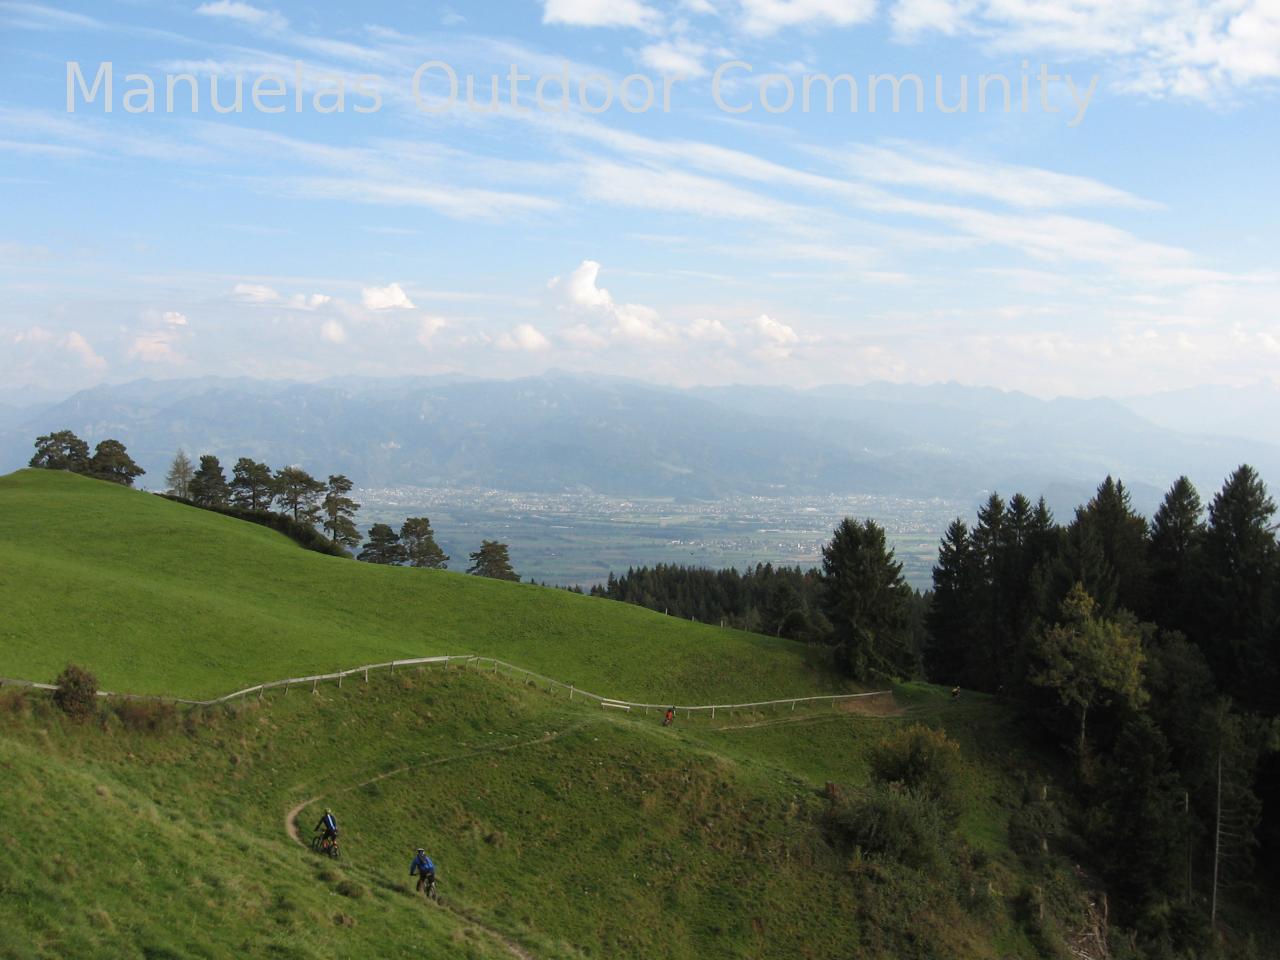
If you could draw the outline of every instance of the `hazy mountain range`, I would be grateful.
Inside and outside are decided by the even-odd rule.
[[[1124,478],[1145,510],[1179,473],[1187,473],[1209,494],[1239,462],[1249,462],[1280,484],[1280,446],[1252,437],[1223,437],[1205,411],[1185,421],[1206,433],[1170,429],[1184,420],[1176,410],[1203,406],[1188,397],[1043,401],[1020,393],[952,384],[836,386],[808,390],[740,386],[683,390],[618,379],[551,373],[510,381],[457,378],[338,379],[314,383],[214,378],[154,381],[95,387],[54,403],[0,406],[0,468],[6,471],[26,464],[35,435],[69,427],[91,443],[108,436],[122,440],[147,472],[144,485],[158,489],[175,451],[218,454],[228,469],[238,456],[306,467],[319,475],[341,471],[361,485],[474,485],[531,492],[590,491],[623,496],[712,498],[726,494],[894,493],[910,497],[976,498],[991,489],[1045,493],[1059,510],[1074,504],[1108,472]]]

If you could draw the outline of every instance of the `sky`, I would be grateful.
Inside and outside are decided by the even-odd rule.
[[[1131,395],[1203,384],[1274,382],[1280,359],[1280,193],[1277,189],[1280,0],[526,0],[342,4],[156,0],[54,4],[0,0],[0,401],[62,395],[97,383],[213,374],[296,379],[450,373],[509,378],[560,368],[682,385],[961,381],[1051,396]]]

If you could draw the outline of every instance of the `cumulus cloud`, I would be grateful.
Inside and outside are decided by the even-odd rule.
[[[199,15],[232,20],[250,26],[271,31],[282,30],[288,25],[287,19],[277,11],[265,10],[237,0],[214,0],[198,6],[195,12]]]
[[[341,324],[335,320],[330,319],[324,322],[321,327],[320,332],[322,339],[330,343],[337,344],[341,344],[347,341],[347,335],[345,330]]]
[[[697,318],[689,326],[687,332],[690,339],[702,342],[719,343],[733,346],[735,339],[727,327],[718,319]]]
[[[420,345],[426,346],[430,345],[436,334],[447,325],[446,319],[438,316],[426,316],[421,318],[418,324],[417,341]]]
[[[584,321],[566,331],[565,336],[579,346],[597,345],[609,339],[637,342],[664,342],[673,339],[673,332],[654,309],[640,304],[616,302],[608,290],[597,285],[601,264],[592,260],[585,260],[568,276],[557,276],[548,282],[548,290],[560,300],[560,307],[567,312],[586,315],[596,321],[597,330]]]
[[[533,325],[525,323],[518,325],[500,337],[497,342],[498,347],[505,350],[516,350],[530,352],[536,352],[546,350],[550,345],[548,339]]]
[[[184,327],[188,326],[188,318],[183,314],[177,311],[165,311],[161,317],[161,322],[170,327]]]
[[[747,323],[748,328],[755,333],[760,342],[757,352],[761,356],[772,359],[786,359],[790,357],[794,347],[801,342],[801,338],[792,327],[766,314],[762,314]]]
[[[90,344],[79,332],[70,331],[60,342],[63,347],[78,358],[82,365],[87,368],[97,370],[105,369],[107,364],[104,358],[97,354]]]
[[[362,301],[365,308],[372,310],[380,310],[396,308],[407,309],[413,309],[415,306],[398,283],[392,283],[384,287],[367,287],[362,289]]]
[[[294,309],[310,311],[318,309],[331,302],[332,298],[327,295],[318,293],[310,294],[295,293],[286,297],[270,286],[247,283],[236,283],[232,290],[233,298],[242,302],[255,303],[275,303]]]
[[[37,325],[31,327],[24,331],[20,331],[14,334],[13,339],[14,343],[19,344],[23,343],[38,344],[51,343],[56,339],[55,335],[46,329]]]
[[[179,361],[180,357],[174,349],[171,339],[167,331],[159,330],[144,333],[134,337],[128,352],[130,357],[148,363],[173,363]]]

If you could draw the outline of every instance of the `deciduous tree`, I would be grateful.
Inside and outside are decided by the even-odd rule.
[[[166,478],[167,490],[171,495],[185,499],[190,499],[190,485],[194,475],[194,466],[183,450],[179,449],[172,462]]]

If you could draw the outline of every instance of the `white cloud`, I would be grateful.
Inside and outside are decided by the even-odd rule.
[[[591,316],[603,327],[594,333],[599,340],[616,339],[638,342],[664,342],[673,339],[673,333],[652,308],[638,304],[616,302],[610,292],[597,284],[601,265],[594,260],[585,260],[567,277],[557,276],[548,282],[548,290],[560,299],[562,309]],[[579,346],[594,345],[590,327],[579,326],[566,331],[566,337]]]
[[[526,323],[518,325],[510,331],[502,335],[497,341],[498,347],[505,350],[516,350],[530,352],[536,352],[546,350],[550,345],[548,339],[533,325]]]
[[[763,314],[748,322],[747,326],[762,342],[756,353],[770,359],[786,359],[790,357],[794,347],[800,343],[801,338],[792,327],[766,314]]]
[[[61,345],[78,358],[83,366],[90,369],[98,370],[105,369],[107,365],[105,359],[98,355],[86,339],[79,332],[71,331],[61,341]]]
[[[1143,95],[1209,100],[1253,84],[1280,81],[1280,5],[1273,0],[1129,0],[1120,3],[1095,0],[1058,0],[1052,3],[1023,0],[898,0],[890,15],[898,38],[912,40],[934,31],[949,35],[970,34],[997,53],[1024,55],[1037,51],[1066,57],[1105,59],[1120,75],[1120,87]]]
[[[237,283],[233,288],[232,293],[235,298],[246,302],[265,303],[280,300],[280,294],[272,288],[264,285],[243,283]]]
[[[128,352],[130,357],[135,358],[147,363],[174,363],[180,361],[180,357],[173,348],[172,340],[167,330],[158,330],[141,334],[134,338]]]
[[[37,325],[31,327],[25,331],[20,331],[14,335],[13,339],[14,343],[24,343],[35,344],[50,343],[56,339],[54,335],[46,329]]]
[[[417,342],[423,346],[429,346],[437,333],[447,325],[446,319],[438,316],[426,316],[421,318],[418,325]]]
[[[704,76],[709,72],[702,64],[702,60],[708,52],[706,46],[685,38],[675,38],[646,46],[641,49],[639,56],[641,63],[652,70],[665,75],[682,75],[692,78]]]
[[[237,0],[214,0],[198,7],[195,12],[199,15],[229,19],[251,26],[272,31],[283,30],[288,24],[287,19],[278,12],[261,9]]]
[[[593,27],[630,27],[648,30],[655,28],[660,18],[656,10],[637,0],[544,0],[543,23]]]
[[[742,0],[743,27],[746,32],[755,35],[767,35],[789,27],[809,27],[821,25],[848,26],[865,22],[871,19],[875,12],[875,0]]]
[[[182,313],[175,311],[167,311],[162,314],[161,321],[165,324],[171,327],[183,327],[188,326],[188,318]]]
[[[306,295],[299,293],[290,296],[287,301],[288,306],[295,309],[313,311],[331,302],[332,298],[324,294],[314,294]]]
[[[718,319],[697,318],[689,326],[687,332],[690,339],[697,341],[713,343],[723,343],[730,346],[734,344],[735,339],[727,327]]]
[[[1092,178],[1060,173],[1035,167],[991,161],[975,161],[952,151],[893,141],[881,146],[853,145],[845,151],[828,154],[834,158],[842,158],[849,169],[863,179],[892,185],[920,187],[935,191],[982,197],[1012,206],[1028,208],[1053,208],[1077,206],[1110,206],[1148,208],[1159,206]]]
[[[335,320],[330,319],[324,322],[321,327],[320,334],[325,341],[335,344],[341,344],[347,341],[347,335],[345,330],[342,325]]]
[[[367,287],[362,289],[362,301],[365,308],[372,310],[379,310],[395,308],[410,309],[415,307],[398,283],[392,283],[384,287]]]

